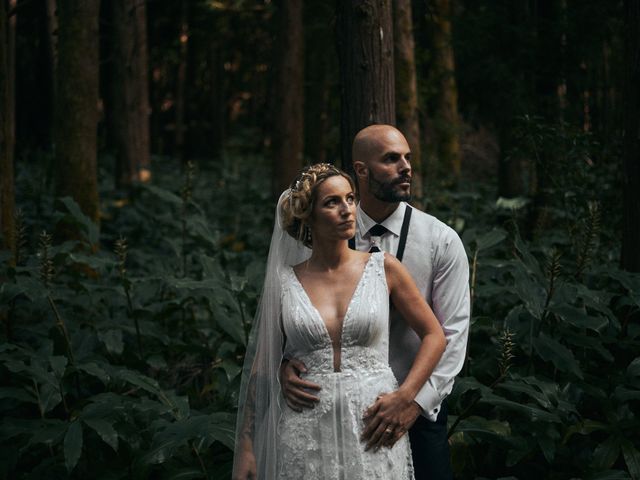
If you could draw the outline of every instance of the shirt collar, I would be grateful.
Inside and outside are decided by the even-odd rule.
[[[400,236],[403,221],[406,208],[405,202],[400,202],[396,210],[383,221],[380,224],[387,228],[391,233],[398,237]],[[358,203],[357,212],[358,231],[362,232],[362,237],[366,234],[370,228],[377,224],[377,223],[364,212]]]

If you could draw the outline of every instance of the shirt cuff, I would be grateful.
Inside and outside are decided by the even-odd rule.
[[[440,411],[442,401],[439,394],[431,384],[430,382],[427,382],[418,393],[415,398],[416,403],[422,408],[422,415],[430,421],[435,422]]]

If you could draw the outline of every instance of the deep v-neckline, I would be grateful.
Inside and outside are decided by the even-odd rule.
[[[341,321],[338,338],[341,348],[343,341],[343,336],[346,322],[349,316],[353,302],[361,286],[367,270],[373,259],[373,254],[370,254],[364,266],[361,274],[352,293]],[[293,267],[290,267],[291,273],[295,281],[300,288],[306,301],[315,313],[323,328],[323,330],[329,341],[329,343],[333,349],[333,344],[326,322],[318,309],[313,303],[310,297],[302,283],[298,277]]]

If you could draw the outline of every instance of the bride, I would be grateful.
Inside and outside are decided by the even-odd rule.
[[[364,253],[348,249],[348,240],[355,235],[356,202],[353,182],[349,176],[330,164],[316,164],[304,169],[279,199],[263,291],[246,355],[239,404],[233,480],[311,479],[410,479],[414,477],[407,433],[392,430],[393,418],[388,425],[364,425],[363,414],[378,398],[381,409],[400,399],[412,399],[431,374],[445,348],[445,338],[436,318],[420,294],[410,275],[396,258],[382,252]],[[399,387],[388,365],[388,320],[390,299],[422,340],[415,362],[404,382]],[[306,378],[322,386],[320,400],[314,408],[298,412],[287,406],[281,394],[278,373],[283,358],[301,359],[307,367]],[[368,445],[359,440],[365,428],[374,432]]]

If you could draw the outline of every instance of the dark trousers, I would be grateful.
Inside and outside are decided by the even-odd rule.
[[[432,422],[420,415],[409,433],[416,480],[449,480],[453,478],[447,434],[447,407],[445,400],[437,417],[436,422]]]

